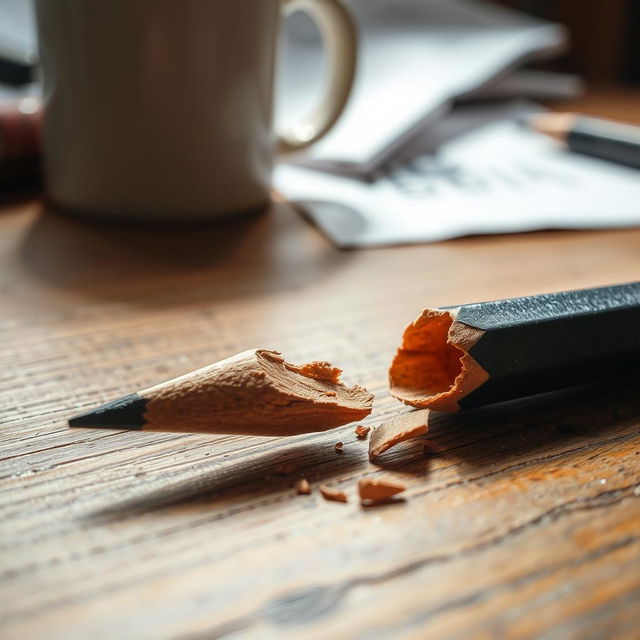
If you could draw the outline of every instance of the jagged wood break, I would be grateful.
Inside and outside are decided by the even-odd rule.
[[[144,389],[69,420],[69,426],[137,430],[283,436],[326,430],[363,418],[371,412],[373,396],[361,386],[346,387],[340,380],[341,371],[326,362],[315,362],[298,366],[288,363],[275,351],[258,349],[246,351],[169,381]]]
[[[510,299],[439,309],[426,309],[405,330],[403,339],[389,370],[390,387],[393,395],[408,405],[447,412],[509,400],[615,377],[624,377],[640,372],[640,282],[623,285]]]
[[[426,409],[401,414],[376,427],[372,433],[369,444],[369,459],[374,460],[386,451],[401,442],[416,438],[428,432],[430,411]]]

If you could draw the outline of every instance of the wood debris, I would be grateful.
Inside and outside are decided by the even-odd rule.
[[[382,424],[374,429],[371,436],[369,446],[369,458],[373,460],[398,443],[414,438],[427,433],[430,411],[426,409],[425,409],[402,414],[389,421]]]
[[[360,498],[362,502],[380,502],[388,500],[393,496],[407,489],[404,484],[388,479],[361,478],[358,482],[358,490]]]
[[[309,483],[306,478],[302,477],[297,480],[295,484],[295,490],[298,495],[309,495],[311,492],[311,488]]]
[[[336,452],[342,453],[344,445],[343,442],[339,441],[340,442],[335,443],[334,448]]]
[[[320,492],[326,500],[344,503],[347,503],[348,500],[345,492],[340,490],[332,489],[326,486],[320,486]]]
[[[359,425],[357,425],[354,430],[356,435],[359,439],[366,439],[367,435],[369,434],[370,428],[369,426]]]

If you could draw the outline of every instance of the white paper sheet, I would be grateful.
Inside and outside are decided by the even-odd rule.
[[[566,43],[566,34],[562,28],[476,0],[348,0],[360,30],[359,67],[353,94],[345,112],[335,128],[303,157],[305,163],[353,174],[368,175],[390,156],[412,130],[428,117],[439,112],[454,98],[475,90],[507,70],[535,56],[555,52]],[[307,19],[294,16],[287,29],[277,105],[278,122],[292,123],[301,120],[318,94],[322,79],[321,42]]]
[[[278,167],[274,176],[276,188],[297,206],[341,248],[366,247],[438,241],[465,235],[517,232],[548,228],[590,228],[640,226],[640,171],[568,152],[546,137],[528,130],[516,122],[516,116],[532,110],[531,106],[511,105],[497,106],[468,106],[459,108],[437,127],[436,134],[427,130],[406,149],[404,159],[384,170],[379,178],[373,183],[283,164]]]

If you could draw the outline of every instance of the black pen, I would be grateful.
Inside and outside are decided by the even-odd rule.
[[[640,169],[640,127],[627,124],[569,113],[540,113],[527,119],[527,123],[532,129],[556,139],[565,144],[571,151],[608,161]]]

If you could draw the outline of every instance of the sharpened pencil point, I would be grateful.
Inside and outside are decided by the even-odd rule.
[[[147,400],[134,393],[103,405],[87,413],[73,417],[68,422],[69,427],[97,428],[131,430],[141,430],[145,423],[144,413],[146,408]]]

